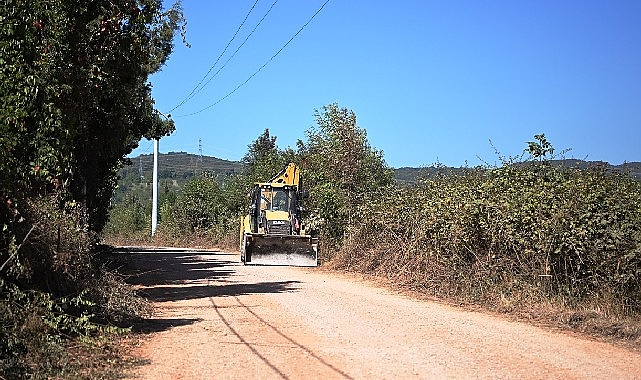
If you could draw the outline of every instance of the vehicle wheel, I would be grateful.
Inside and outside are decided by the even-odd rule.
[[[241,250],[241,260],[244,266],[245,264],[246,266],[246,250],[247,238],[245,234],[243,237],[243,238]]]

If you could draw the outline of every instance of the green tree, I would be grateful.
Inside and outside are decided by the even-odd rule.
[[[221,192],[219,187],[213,178],[206,176],[198,176],[190,180],[185,186],[183,190],[183,194],[178,203],[182,210],[186,218],[186,225],[192,231],[197,229],[202,230],[208,229],[221,222],[222,211]]]
[[[68,337],[90,333],[89,320],[109,321],[114,312],[110,305],[131,304],[132,301],[111,303],[118,298],[103,269],[94,264],[95,231],[101,231],[107,218],[107,209],[116,184],[116,172],[141,138],[156,138],[172,132],[173,122],[155,111],[148,76],[160,69],[172,51],[174,33],[184,25],[180,2],[164,12],[161,0],[5,0],[0,5],[0,183],[0,291],[3,309],[0,313],[0,357],[19,358],[14,361],[0,360],[0,372],[12,378],[46,378],[63,376],[59,374],[34,373],[35,367],[50,359],[51,352],[33,341],[56,345]],[[142,204],[138,203],[130,210],[115,210],[115,217],[134,230],[146,223]],[[69,305],[70,299],[79,300],[75,305]]]
[[[2,25],[0,43],[0,149],[7,153],[0,162],[0,170],[5,174],[0,182],[0,193],[3,197],[22,198],[34,192],[44,193],[54,190],[67,190],[70,197],[87,208],[89,228],[98,231],[104,226],[110,198],[116,183],[116,171],[124,162],[125,155],[132,151],[142,137],[156,138],[171,132],[174,128],[172,120],[162,120],[159,113],[154,110],[148,76],[161,68],[171,52],[174,33],[183,23],[180,2],[163,12],[161,0],[104,0],[87,2],[67,0],[45,0],[26,2],[18,0],[7,0],[0,9]]]
[[[149,202],[132,193],[127,195],[123,202],[113,207],[110,213],[110,222],[105,226],[104,234],[114,236],[121,238],[134,237],[148,235],[151,227],[151,206]]]
[[[532,141],[528,142],[528,147],[524,150],[529,153],[532,158],[541,162],[545,161],[546,158],[550,158],[554,153],[554,149],[551,143],[547,139],[544,134],[533,135],[536,141]]]
[[[230,211],[228,199],[226,197],[226,190],[219,185],[215,177],[206,172],[189,180],[185,185],[181,194],[173,202],[169,199],[161,206],[161,215],[162,221],[159,231],[171,238],[178,238],[182,239],[189,238],[192,234],[213,233],[220,236],[227,232],[231,223],[235,229],[238,223],[234,213]]]
[[[248,193],[250,186],[249,180],[243,175],[233,175],[224,180],[221,186],[221,190],[223,195],[224,209],[226,212],[230,229],[235,230],[238,226],[238,218],[246,213],[249,206]]]
[[[348,227],[354,223],[357,206],[364,201],[366,195],[392,183],[393,173],[385,163],[382,151],[372,148],[367,139],[366,131],[357,126],[355,113],[345,108],[341,108],[336,104],[330,104],[315,112],[317,126],[307,131],[308,143],[298,141],[298,151],[306,185],[311,192],[308,206],[312,218],[321,221],[322,226],[330,239],[337,243],[341,241]]]
[[[250,183],[254,182],[263,182],[268,180],[281,170],[287,163],[284,154],[278,148],[276,141],[277,137],[270,135],[269,129],[265,129],[264,131],[252,144],[248,145],[248,150],[241,162],[245,165],[244,172]]]
[[[266,182],[283,169],[288,162],[293,159],[295,155],[292,150],[282,151],[278,148],[276,141],[278,137],[270,135],[269,129],[265,129],[262,134],[258,136],[256,140],[249,144],[247,152],[241,161],[244,165],[243,174],[235,176],[224,182],[223,188],[229,213],[235,217],[246,212],[248,205],[248,201],[247,194],[252,185],[257,182]]]

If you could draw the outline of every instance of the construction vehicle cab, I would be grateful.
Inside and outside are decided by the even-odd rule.
[[[250,193],[250,203],[249,214],[241,219],[240,236],[241,261],[246,264],[309,266],[317,266],[317,239],[309,236],[301,220],[301,213],[302,193],[300,189],[300,175],[298,167],[294,164],[290,163],[287,167],[268,182],[255,184]]]

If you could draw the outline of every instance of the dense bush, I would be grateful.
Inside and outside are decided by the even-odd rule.
[[[9,378],[40,377],[56,374],[64,368],[65,342],[71,337],[82,336],[86,338],[101,334],[122,331],[115,326],[143,315],[147,312],[144,302],[118,277],[104,269],[98,259],[97,236],[88,229],[82,206],[71,203],[66,203],[61,214],[58,196],[46,196],[29,200],[22,208],[23,212],[14,218],[13,231],[21,231],[29,227],[29,233],[25,239],[10,245],[10,260],[4,261],[3,274],[0,278],[0,373]]]
[[[151,203],[139,197],[135,194],[128,194],[122,202],[113,206],[109,213],[109,221],[103,231],[103,235],[118,235],[121,240],[130,241],[138,241],[149,236],[151,228]]]
[[[161,207],[159,233],[175,239],[180,237],[206,233],[213,238],[218,235],[223,235],[229,228],[237,228],[237,220],[234,216],[232,211],[228,209],[224,189],[217,183],[216,178],[205,173],[192,179],[187,182],[182,192],[173,203],[167,202]]]
[[[510,163],[496,169],[476,168],[457,174],[444,174],[413,186],[376,192],[359,210],[361,223],[353,229],[337,260],[338,265],[383,274],[425,289],[434,294],[465,300],[482,300],[508,307],[513,303],[532,301],[557,301],[571,306],[594,303],[620,313],[641,312],[641,183],[621,173],[610,173],[599,167],[583,170],[551,166],[545,162],[536,161],[523,164]]]

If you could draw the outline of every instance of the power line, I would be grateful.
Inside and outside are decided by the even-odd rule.
[[[257,70],[235,88],[224,96],[212,104],[204,108],[192,113],[182,115],[174,116],[178,118],[183,117],[192,116],[200,113],[215,106],[233,94],[239,89],[245,85],[265,67],[270,63],[302,32],[305,28],[322,10],[325,6],[330,0],[326,0],[316,12],[312,16],[291,38],[270,58]]]
[[[145,148],[142,148],[141,149],[139,145],[140,150],[138,151],[140,152],[139,155],[150,153],[153,147],[153,143],[152,142],[148,140]]]
[[[240,44],[234,52],[212,76],[192,95],[186,100],[188,100],[192,98],[196,95],[214,79],[217,75],[221,71],[225,68],[227,64],[238,52],[242,47],[249,39],[257,29],[263,21],[271,11],[278,1],[279,0],[275,0],[265,14],[256,25],[252,30],[246,37],[244,41]]]
[[[242,28],[257,4],[259,0],[256,0],[239,26],[236,31],[214,63],[203,77],[195,87],[191,91],[186,98],[181,101],[180,103],[167,112],[170,113],[176,109],[181,106],[195,95],[199,90],[198,89],[203,82],[219,61]]]

